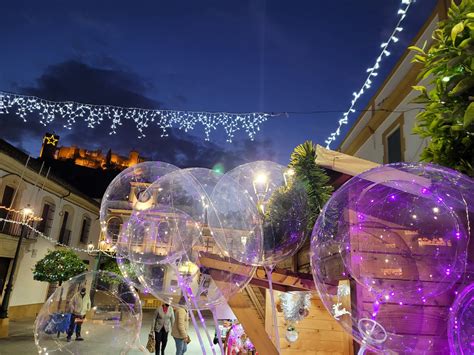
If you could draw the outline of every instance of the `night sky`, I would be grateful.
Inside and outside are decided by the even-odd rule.
[[[167,109],[245,112],[250,111],[280,112],[284,111],[347,110],[354,90],[358,90],[380,50],[380,44],[387,39],[396,22],[400,0],[283,1],[279,0],[229,1],[216,0],[170,1],[12,1],[0,0],[0,90],[34,95],[54,100],[73,100],[90,103]],[[225,143],[223,131],[213,131],[211,143],[204,142],[202,132],[198,130],[188,134],[176,130],[166,139],[160,138],[158,129],[148,131],[145,139],[138,139],[135,129],[122,128],[116,136],[108,136],[108,125],[89,130],[84,124],[77,124],[71,132],[61,129],[61,121],[46,129],[33,119],[26,124],[13,117],[0,116],[0,137],[34,155],[38,156],[43,132],[54,131],[61,136],[60,145],[74,144],[91,149],[113,150],[127,154],[133,147],[148,157],[184,166],[212,166],[220,161],[228,168],[242,162],[257,159],[272,159],[286,165],[292,148],[307,139],[322,144],[330,132],[336,128],[340,113],[282,115],[268,120],[254,142],[249,142],[243,134],[232,144]],[[419,0],[413,4],[403,25],[404,29],[371,90],[359,101],[357,108],[362,109],[431,13],[436,0]],[[352,114],[350,122],[354,122],[358,114]]]

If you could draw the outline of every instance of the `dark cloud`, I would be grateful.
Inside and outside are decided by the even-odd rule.
[[[23,91],[29,94],[52,100],[63,101],[74,99],[75,101],[94,104],[102,104],[124,106],[136,106],[146,108],[155,108],[161,106],[157,101],[148,98],[144,95],[153,85],[134,73],[120,68],[105,69],[91,66],[92,65],[76,60],[70,60],[48,67],[46,70],[36,81],[36,86],[24,88]]]
[[[121,154],[127,154],[132,149],[138,150],[143,156],[172,163],[184,167],[196,166],[211,167],[220,162],[227,170],[244,162],[259,159],[273,159],[274,155],[270,140],[250,142],[242,139],[233,144],[219,145],[178,130],[171,130],[168,137],[160,138],[161,130],[156,127],[148,127],[146,138],[138,139],[135,126],[126,121],[115,135],[110,135],[106,122],[94,129],[88,128],[83,122],[78,122],[69,130],[63,128],[64,122],[59,118],[46,128],[31,116],[26,124],[16,118],[14,114],[1,117],[2,137],[22,148],[33,153],[39,151],[42,135],[47,131],[53,131],[60,135],[60,145],[75,145],[89,149],[101,149],[106,152],[109,148]],[[21,93],[57,101],[73,100],[86,103],[115,105],[129,107],[158,108],[162,106],[160,102],[147,97],[147,92],[151,89],[155,89],[151,83],[132,72],[120,67],[115,63],[107,68],[98,67],[76,60],[69,60],[49,67],[36,81],[36,86],[18,88]],[[215,131],[214,136],[224,132]]]

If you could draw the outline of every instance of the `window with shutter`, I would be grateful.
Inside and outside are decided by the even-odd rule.
[[[54,218],[55,204],[45,202],[43,206],[41,217],[42,219],[39,224],[38,229],[41,232],[48,236],[49,236]]]
[[[89,234],[91,222],[91,220],[90,218],[85,216],[83,219],[83,220],[80,237],[80,242],[86,244],[88,241]]]

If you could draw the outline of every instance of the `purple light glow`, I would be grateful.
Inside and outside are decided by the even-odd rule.
[[[468,355],[473,353],[474,349],[473,345],[474,333],[474,284],[471,283],[460,292],[453,305],[450,309],[452,309],[449,316],[448,336],[451,353],[456,354]]]
[[[374,353],[408,353],[445,354],[450,353],[447,338],[447,319],[454,292],[463,278],[467,259],[467,240],[462,191],[474,191],[473,181],[464,180],[462,187],[452,185],[453,171],[436,166],[414,163],[406,164],[402,163],[378,167],[354,177],[335,192],[322,211],[315,226],[311,240],[311,261],[313,276],[323,304],[334,315],[335,310],[343,308],[337,304],[351,301],[350,316],[339,317],[339,323],[357,342],[365,344]],[[376,342],[369,340],[362,324],[374,321],[376,327],[380,326],[386,333],[385,341]],[[345,299],[337,294],[338,285],[350,281],[350,298]]]

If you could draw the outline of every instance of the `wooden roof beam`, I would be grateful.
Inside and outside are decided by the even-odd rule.
[[[217,255],[208,253],[202,253],[200,259],[200,265],[211,269],[229,272],[240,275],[249,275],[253,272],[255,272],[250,283],[253,285],[260,287],[268,288],[268,280],[266,270],[262,267],[258,267],[253,271],[254,268],[229,258],[222,258]],[[311,274],[293,272],[289,270],[276,268],[272,273],[272,283],[274,289],[285,292],[292,291],[314,291],[315,287],[313,279]],[[213,277],[217,277],[217,273],[213,273]]]

